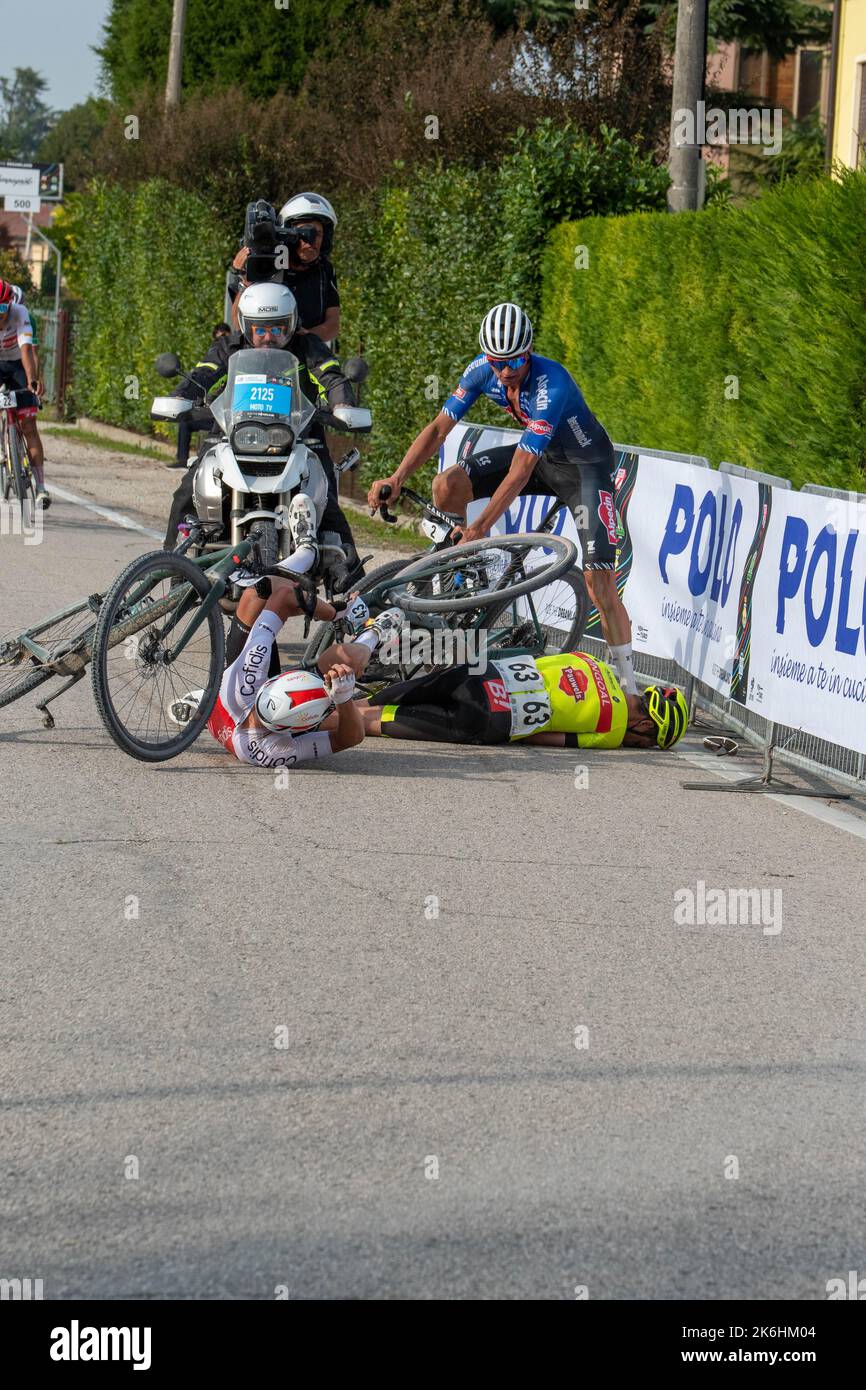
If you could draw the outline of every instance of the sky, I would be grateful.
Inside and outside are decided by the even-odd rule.
[[[96,93],[99,61],[90,47],[102,41],[102,25],[110,7],[110,0],[24,0],[24,5],[16,5],[15,0],[0,0],[0,26],[2,30],[3,70],[7,77],[15,67],[32,67],[42,74],[49,84],[44,100],[53,109],[62,111]],[[11,24],[5,21],[10,11],[15,13],[15,22]]]

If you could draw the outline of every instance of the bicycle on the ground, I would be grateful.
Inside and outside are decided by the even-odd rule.
[[[365,674],[365,685],[405,679],[450,663],[448,659],[436,661],[436,654],[460,650],[453,641],[436,643],[437,630],[447,629],[451,637],[462,636],[465,649],[483,639],[487,652],[521,647],[535,655],[553,654],[577,649],[592,607],[573,543],[553,534],[561,506],[553,504],[536,532],[491,537],[455,549],[454,536],[464,524],[459,516],[443,511],[419,494],[405,487],[400,496],[422,509],[421,529],[432,543],[427,552],[389,562],[367,575],[357,587],[374,615],[395,603],[410,619],[397,656],[385,663],[374,658]],[[303,656],[310,663],[342,632],[336,624],[324,623],[316,629]],[[383,488],[379,510],[382,520],[393,524],[398,520],[388,509],[390,488]]]

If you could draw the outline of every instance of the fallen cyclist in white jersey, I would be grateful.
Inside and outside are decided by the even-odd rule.
[[[398,634],[405,616],[394,607],[371,619],[364,601],[353,597],[339,615],[358,631],[345,641],[332,644],[318,657],[317,670],[291,669],[269,678],[272,653],[285,620],[304,612],[294,583],[274,578],[263,610],[252,588],[242,596],[237,615],[240,622],[250,619],[249,632],[241,652],[226,666],[216,704],[207,727],[224,748],[242,761],[270,769],[293,766],[306,760],[319,760],[363,742],[366,727],[354,695],[356,681],[378,647]],[[169,707],[169,716],[181,725],[189,720],[203,692],[192,691]],[[324,620],[332,620],[337,610],[324,600],[318,600],[312,616]]]

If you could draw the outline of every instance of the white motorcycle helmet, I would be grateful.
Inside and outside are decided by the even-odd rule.
[[[238,322],[241,332],[248,342],[257,345],[253,330],[257,327],[267,327],[284,333],[285,340],[280,346],[285,347],[296,331],[299,317],[296,299],[287,286],[268,281],[251,284],[241,294],[238,300]]]
[[[255,706],[257,715],[270,730],[277,732],[303,733],[317,728],[335,706],[320,674],[304,670],[290,670],[266,682],[258,695]]]
[[[288,200],[280,210],[280,221],[284,224],[300,222],[310,218],[317,218],[325,224],[321,250],[321,254],[328,255],[333,245],[333,234],[337,226],[337,217],[333,207],[327,199],[315,192],[305,192],[295,195]]]

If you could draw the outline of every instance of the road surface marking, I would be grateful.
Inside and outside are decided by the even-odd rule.
[[[866,821],[859,819],[840,807],[827,805],[821,800],[790,795],[781,796],[768,793],[744,793],[744,795],[760,795],[813,817],[837,829],[841,829],[862,839],[866,839]],[[679,757],[706,772],[711,772],[720,779],[731,782],[750,779],[729,765],[721,766],[722,760],[717,755],[680,752]],[[828,800],[832,800],[832,791],[828,796]]]
[[[115,510],[104,507],[69,492],[64,489],[52,484],[51,495],[84,508],[126,529],[135,530],[151,538],[162,541],[164,536],[155,530],[151,529]]]

